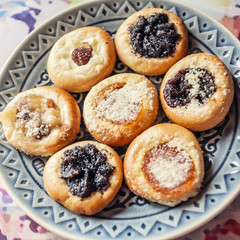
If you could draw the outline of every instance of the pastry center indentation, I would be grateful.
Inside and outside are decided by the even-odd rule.
[[[72,59],[75,63],[75,64],[79,66],[86,65],[88,63],[92,56],[92,52],[93,50],[91,45],[87,42],[82,42],[81,46],[73,50],[72,55]]]
[[[156,13],[146,18],[143,16],[139,16],[139,19],[136,25],[131,25],[128,29],[130,33],[130,41],[133,48],[135,54],[140,54],[141,57],[152,58],[159,58],[171,56],[175,51],[176,47],[178,43],[182,36],[177,32],[175,28],[174,23],[169,22],[168,14],[163,13]]]
[[[82,147],[76,146],[72,149],[66,150],[62,158],[63,160],[61,164],[61,178],[65,179],[71,193],[78,196],[82,198],[86,198],[90,196],[94,192],[100,191],[101,192],[107,190],[110,185],[109,179],[113,172],[115,167],[108,163],[106,154],[100,152],[93,144],[89,144]]]
[[[163,95],[167,104],[171,107],[184,106],[190,103],[203,104],[213,95],[217,88],[215,82],[215,78],[210,72],[205,69],[199,68],[186,68],[179,71],[172,79],[168,80],[163,91]]]
[[[44,137],[48,136],[53,128],[59,125],[60,111],[58,107],[57,107],[52,99],[33,95],[23,98],[17,103],[16,108],[16,119],[15,124],[17,129],[28,137],[33,138],[36,140],[40,140]]]
[[[96,102],[95,112],[98,117],[105,120],[115,122],[113,123],[122,124],[120,123],[126,124],[130,123],[138,118],[142,108],[142,96],[140,90],[142,83],[130,84],[115,84],[105,89],[100,93],[96,99],[95,104]]]
[[[186,183],[187,181],[193,177],[194,167],[192,160],[188,154],[184,151],[180,151],[175,147],[168,146],[167,144],[161,144],[147,152],[144,159],[142,169],[146,177],[155,190],[164,192],[170,190],[177,188],[182,185]]]

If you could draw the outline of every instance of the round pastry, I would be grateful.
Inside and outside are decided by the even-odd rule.
[[[2,122],[5,135],[9,143],[18,149],[28,154],[33,155],[48,156],[53,154],[62,148],[72,143],[76,138],[80,128],[81,117],[80,110],[76,101],[69,93],[62,89],[52,86],[45,86],[27,90],[16,95],[14,99],[7,105],[3,112],[0,113],[0,121]]]
[[[47,162],[44,169],[43,177],[45,189],[51,197],[75,213],[79,214],[92,215],[100,211],[107,206],[117,193],[121,186],[123,177],[122,161],[116,152],[108,146],[94,141],[81,141],[73,144],[61,150],[52,156]]]
[[[159,104],[158,94],[156,89],[152,82],[142,75],[131,73],[120,74],[114,75],[102,81],[92,88],[86,97],[84,102],[83,113],[83,117],[87,128],[93,137],[99,141],[108,145],[115,146],[120,146],[128,143],[134,139],[138,135],[147,128],[153,124],[157,117]]]
[[[84,92],[89,90],[97,83],[110,75],[115,67],[116,55],[113,41],[110,35],[103,29],[96,27],[83,27],[70,32],[61,37],[53,46],[48,57],[47,68],[49,75],[54,84],[71,92]]]
[[[131,191],[138,195],[151,201],[170,206],[174,206],[183,201],[185,201],[190,197],[195,196],[199,191],[204,175],[204,164],[202,151],[195,136],[187,129],[175,124],[163,123],[154,126],[148,129],[138,136],[134,140],[129,146],[126,153],[124,161],[124,174],[126,182]]]
[[[215,56],[207,53],[199,53],[187,56],[178,62],[165,74],[160,91],[160,98],[163,109],[165,113],[170,120],[187,128],[193,131],[202,131],[212,128],[223,120],[228,112],[233,100],[234,92],[234,87],[231,74],[223,62]]]
[[[136,72],[147,75],[159,75],[164,73],[176,62],[187,54],[188,44],[188,32],[183,22],[179,17],[172,13],[160,8],[147,8],[139,11],[129,16],[121,25],[117,31],[115,38],[115,45],[117,53],[121,61]]]

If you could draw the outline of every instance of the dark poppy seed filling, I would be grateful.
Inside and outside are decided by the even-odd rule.
[[[139,16],[139,19],[136,25],[132,25],[129,27],[130,37],[131,43],[135,54],[140,54],[140,56],[148,58],[158,58],[170,56],[174,53],[177,44],[181,37],[181,35],[176,32],[175,28],[173,23],[169,23],[168,15],[164,13],[156,13],[146,18],[143,16]]]
[[[167,82],[163,91],[163,95],[167,104],[171,107],[184,106],[194,100],[199,104],[203,104],[213,95],[217,88],[215,84],[215,79],[213,75],[205,69],[199,68],[187,68],[182,70],[181,70],[171,79]]]
[[[93,144],[89,144],[83,147],[77,146],[73,149],[67,150],[64,153],[63,160],[61,164],[61,178],[65,179],[71,193],[78,196],[82,198],[86,198],[90,196],[94,192],[100,191],[101,192],[105,191],[110,186],[109,179],[115,168],[115,167],[107,163],[107,156],[99,151]]]

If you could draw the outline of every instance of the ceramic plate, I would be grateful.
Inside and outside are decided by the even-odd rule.
[[[179,237],[195,229],[208,221],[221,211],[240,193],[240,128],[238,122],[239,107],[240,57],[240,42],[220,24],[202,13],[185,5],[176,2],[155,0],[149,1],[127,1],[123,0],[113,1],[105,1],[89,2],[67,10],[51,19],[30,34],[27,38],[16,50],[6,64],[2,72],[0,82],[0,111],[4,109],[6,105],[17,93],[27,89],[39,86],[52,84],[46,71],[46,63],[49,52],[54,42],[67,32],[83,26],[100,26],[110,33],[113,38],[120,24],[131,14],[143,8],[160,7],[169,10],[182,18],[188,28],[190,44],[188,53],[209,52],[216,55],[223,60],[230,70],[234,78],[236,88],[234,102],[225,120],[213,129],[196,134],[203,150],[205,163],[205,177],[201,193],[188,201],[172,208],[149,202],[131,193],[124,184],[113,202],[105,209],[95,216],[77,216],[50,198],[44,190],[42,175],[46,159],[37,157],[30,157],[18,151],[9,145],[1,128],[0,137],[0,172],[1,180],[5,185],[10,195],[28,215],[41,225],[53,232],[70,239],[165,239]],[[113,74],[131,71],[118,60]],[[91,139],[83,123],[77,140]],[[81,108],[86,94],[73,94]],[[159,90],[161,76],[150,78]],[[161,113],[158,118],[158,122],[166,122],[169,120]],[[117,147],[116,151],[123,156],[126,149]]]

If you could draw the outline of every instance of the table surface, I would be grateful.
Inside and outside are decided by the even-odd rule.
[[[0,50],[1,54],[0,61],[0,70],[12,52],[23,39],[34,29],[40,24],[59,12],[84,1],[82,0],[20,0],[16,1],[6,0],[1,0],[0,5]],[[26,240],[30,239],[39,240],[65,240],[48,231],[29,218],[16,204],[8,194],[0,181],[0,240]],[[208,223],[191,233],[180,238],[182,240],[199,240],[203,239],[208,240],[231,240],[240,239],[240,195],[223,212]],[[240,40],[240,0],[179,0],[190,5],[198,8],[214,18],[224,25]]]

